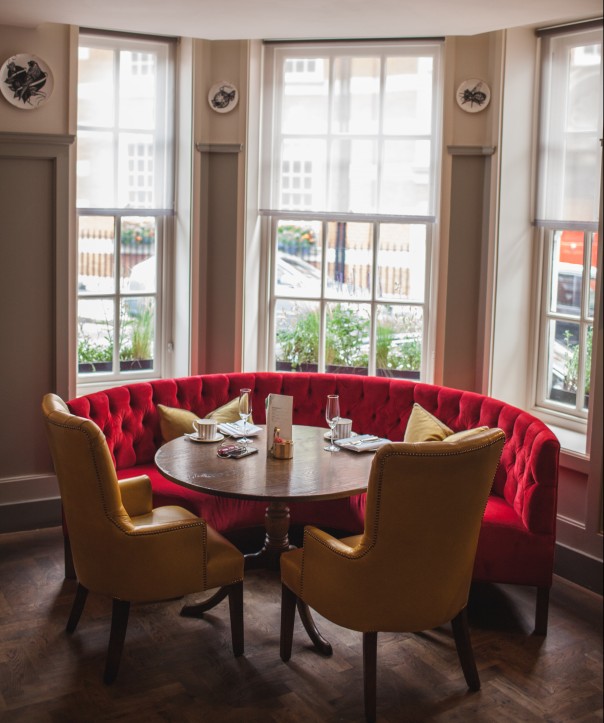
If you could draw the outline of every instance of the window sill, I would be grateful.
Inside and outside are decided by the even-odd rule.
[[[585,473],[589,472],[589,457],[586,451],[587,438],[585,432],[579,432],[563,428],[552,424],[547,425],[560,441],[561,446],[560,465],[566,468]]]

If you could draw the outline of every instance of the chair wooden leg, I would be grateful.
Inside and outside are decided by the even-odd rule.
[[[364,686],[364,698],[365,718],[368,723],[373,723],[376,719],[376,689],[377,667],[377,632],[365,632],[363,635],[363,664]]]
[[[550,587],[538,587],[537,590],[535,625],[534,634],[545,636],[547,633],[548,623],[549,601]]]
[[[230,585],[228,592],[231,632],[233,652],[235,657],[241,656],[244,652],[244,628],[243,605],[243,581]]]
[[[104,675],[104,682],[108,684],[112,683],[116,678],[121,658],[129,616],[130,602],[116,599],[113,599],[111,629],[108,650]]]
[[[75,596],[68,621],[66,627],[66,631],[70,634],[74,632],[76,628],[84,608],[88,593],[88,590],[82,585],[78,583]]]
[[[289,661],[291,654],[293,638],[293,632],[295,617],[297,597],[286,585],[282,584],[281,624],[280,635],[280,657],[285,662]]]
[[[465,607],[451,622],[457,651],[466,682],[470,690],[477,691],[480,689],[480,681],[476,665],[469,632],[469,628],[467,618],[467,611]]]
[[[67,579],[76,579],[76,575],[71,548],[70,541],[68,536],[64,535],[64,577]]]

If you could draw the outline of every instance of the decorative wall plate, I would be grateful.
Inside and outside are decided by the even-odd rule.
[[[236,106],[238,102],[239,96],[237,88],[232,84],[226,81],[220,81],[212,86],[208,95],[208,101],[210,106],[215,112],[222,113],[227,113],[233,110]]]
[[[456,93],[456,100],[459,106],[465,111],[471,113],[476,113],[485,109],[489,104],[491,95],[489,86],[483,80],[472,78],[461,83]]]
[[[17,108],[31,110],[40,107],[50,98],[54,85],[53,75],[48,65],[41,59],[34,55],[27,53],[21,53],[10,57],[3,63],[0,69],[0,91],[7,101]]]

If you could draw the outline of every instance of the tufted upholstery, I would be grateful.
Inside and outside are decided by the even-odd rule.
[[[506,441],[482,525],[474,571],[474,580],[535,585],[544,593],[551,585],[554,555],[559,443],[553,433],[537,418],[511,405],[479,394],[399,379],[350,375],[261,372],[204,375],[124,385],[71,400],[68,405],[72,413],[92,419],[103,430],[120,478],[143,472],[151,476],[156,504],[181,504],[202,517],[223,535],[241,528],[264,525],[264,505],[258,502],[222,499],[184,489],[162,478],[153,466],[154,453],[162,442],[157,405],[185,408],[203,416],[236,397],[243,386],[252,388],[254,396],[254,422],[264,424],[264,403],[269,392],[290,395],[294,398],[293,415],[295,424],[326,426],[324,415],[327,394],[340,394],[341,415],[352,419],[354,432],[376,434],[401,442],[415,401],[455,431],[481,426],[497,427],[505,431]],[[358,535],[363,530],[365,495],[343,500],[291,504],[292,525],[312,524]],[[536,627],[544,629],[544,620]]]

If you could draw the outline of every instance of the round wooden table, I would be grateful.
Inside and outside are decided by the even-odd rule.
[[[218,443],[198,443],[183,436],[160,447],[155,456],[156,466],[164,476],[177,484],[196,490],[223,497],[267,501],[265,521],[266,532],[264,545],[260,551],[246,556],[246,568],[262,567],[278,567],[279,555],[290,549],[289,536],[290,517],[288,504],[292,501],[316,501],[346,497],[366,491],[373,454],[345,451],[331,453],[324,450],[326,429],[306,426],[293,426],[294,454],[292,459],[276,459],[266,454],[266,428],[253,438],[249,446],[258,447],[258,453],[239,459],[217,457]],[[317,648],[326,654],[331,654],[331,647],[319,634],[307,608],[302,603],[298,607],[304,626]],[[222,600],[226,594],[220,591],[204,603],[183,608],[182,615],[198,616]]]

